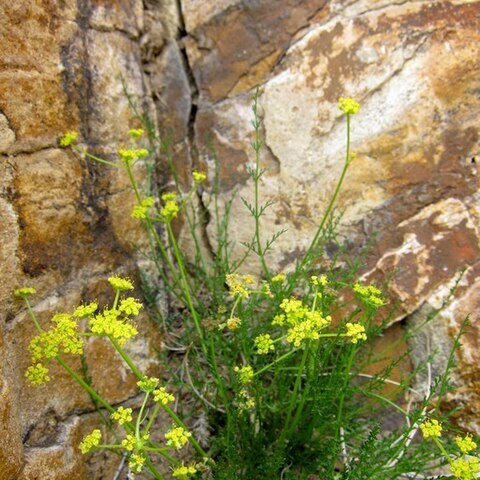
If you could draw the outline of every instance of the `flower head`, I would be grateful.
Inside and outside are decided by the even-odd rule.
[[[198,470],[194,467],[196,466],[188,466],[182,465],[182,466],[174,468],[172,474],[173,477],[182,480],[186,480],[189,476],[194,475],[197,471]]]
[[[360,340],[365,340],[367,339],[367,335],[366,335],[364,326],[357,323],[355,324],[351,323],[347,323],[346,326],[347,331],[345,335],[349,337],[352,344],[356,344]]]
[[[462,453],[463,454],[467,454],[476,449],[477,445],[473,440],[471,435],[467,434],[464,438],[457,436],[455,439],[457,445]]]
[[[271,282],[275,284],[279,284],[285,282],[286,278],[287,278],[285,274],[283,273],[279,273],[271,278]]]
[[[94,429],[90,434],[86,436],[80,444],[79,447],[82,453],[85,454],[87,453],[94,448],[98,446],[102,437],[101,431],[98,429]]]
[[[348,98],[340,97],[338,105],[338,108],[346,114],[349,115],[358,113],[360,106],[358,102],[351,98]]]
[[[139,314],[140,310],[143,306],[142,303],[138,302],[135,298],[131,297],[129,297],[125,299],[122,299],[118,308],[120,312],[124,313],[127,317],[128,316],[134,315],[135,316]]]
[[[426,438],[433,437],[437,437],[437,438],[441,436],[442,429],[442,425],[435,419],[431,419],[433,420],[427,420],[420,424],[419,426],[422,431],[423,436]]]
[[[162,195],[162,200],[164,203],[164,207],[160,210],[160,214],[164,222],[168,223],[172,221],[173,219],[177,217],[180,208],[176,201],[176,195],[173,193],[166,193]]]
[[[250,366],[244,366],[240,367],[236,366],[235,365],[234,370],[238,375],[239,379],[241,383],[250,383],[252,380],[254,376],[254,372],[252,367]]]
[[[143,199],[139,205],[135,205],[132,210],[131,215],[132,218],[140,219],[144,219],[147,218],[148,210],[154,205],[154,201],[153,197],[145,197],[147,198]]]
[[[78,137],[78,133],[74,131],[69,131],[64,134],[60,139],[59,143],[61,147],[67,147],[75,143]]]
[[[479,466],[479,459],[475,457],[471,457],[467,458],[459,458],[451,462],[450,467],[451,471],[455,478],[463,480],[473,480],[478,478]]]
[[[167,441],[167,446],[173,447],[177,449],[181,449],[188,441],[189,437],[191,437],[191,433],[186,430],[182,427],[176,427],[174,426],[171,430],[164,434]]]
[[[152,392],[154,391],[157,386],[159,382],[159,379],[155,377],[146,377],[145,379],[138,382],[137,381],[137,386],[143,391],[147,393]]]
[[[142,470],[144,462],[145,464],[146,459],[145,455],[141,453],[133,453],[129,458],[129,466],[132,471],[136,473],[140,473]]]
[[[21,298],[26,298],[31,295],[33,295],[36,293],[36,289],[35,289],[31,287],[23,287],[15,290],[14,293],[15,296]]]
[[[77,307],[73,313],[73,316],[77,318],[86,318],[91,316],[98,308],[98,304],[95,302],[91,302],[91,303]]]
[[[275,350],[275,348],[274,343],[269,334],[264,334],[257,336],[254,340],[254,342],[257,348],[257,353],[261,355],[263,354],[267,354],[270,352]]]
[[[154,393],[154,401],[159,403],[163,405],[166,405],[175,401],[175,397],[171,393],[167,392],[165,387],[161,387],[158,389],[154,390],[153,395]]]
[[[108,281],[112,287],[116,290],[121,291],[133,290],[134,288],[133,284],[130,279],[126,278],[122,278],[117,276],[112,276],[108,278]]]
[[[200,184],[204,182],[206,179],[206,175],[204,172],[194,171],[193,170],[192,176],[196,184]]]
[[[144,149],[120,149],[118,152],[122,162],[126,163],[124,164],[129,164],[148,155],[148,150]]]
[[[32,385],[39,385],[50,381],[50,377],[48,375],[49,369],[44,366],[40,363],[29,366],[25,373],[25,377],[29,380]]]
[[[142,129],[131,129],[128,131],[128,135],[133,139],[137,139],[143,136],[144,134],[144,130]]]
[[[115,420],[117,420],[120,425],[122,425],[126,423],[131,422],[133,418],[132,415],[132,408],[129,408],[119,407],[116,411],[112,413],[111,417]]]

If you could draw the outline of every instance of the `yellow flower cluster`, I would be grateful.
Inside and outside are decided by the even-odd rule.
[[[361,325],[357,323],[357,324],[348,323],[347,322],[346,327],[347,330],[345,335],[349,337],[352,344],[356,344],[360,340],[367,340],[367,335],[366,335],[364,326]]]
[[[161,217],[164,222],[168,223],[172,221],[177,216],[179,211],[179,207],[176,201],[176,193],[164,193],[161,198],[164,203],[164,207],[160,211]]]
[[[338,105],[338,108],[346,114],[349,115],[358,113],[360,106],[358,102],[351,98],[348,98],[340,97]]]
[[[69,131],[64,134],[60,139],[59,143],[61,147],[67,147],[71,145],[76,141],[78,137],[78,133],[74,131]]]
[[[331,320],[330,316],[324,317],[317,311],[312,311],[303,305],[302,301],[292,297],[288,299],[284,299],[280,305],[281,310],[285,313],[274,316],[272,323],[274,325],[287,325],[289,328],[287,332],[286,340],[297,348],[306,340],[316,340],[320,338],[321,332],[324,328],[330,324]]]
[[[185,466],[183,465],[181,466],[173,469],[172,475],[174,478],[178,478],[181,480],[186,480],[189,476],[194,475],[197,471],[197,469],[193,466]]]
[[[146,458],[144,454],[140,453],[133,453],[129,458],[129,467],[132,471],[136,473],[140,473],[146,460]]]
[[[121,300],[118,308],[120,312],[128,316],[133,315],[133,316],[137,316],[139,314],[140,310],[143,306],[140,302],[136,301],[136,299],[132,297],[127,297],[129,298],[123,299]]]
[[[122,440],[121,444],[125,449],[129,451],[133,451],[137,446],[137,441],[135,436],[131,434],[127,434],[125,439]]]
[[[433,420],[427,420],[420,424],[419,426],[421,430],[424,437],[427,438],[431,437],[435,437],[437,438],[441,436],[442,429],[442,425],[435,419],[431,419]]]
[[[231,273],[226,276],[226,282],[230,292],[230,296],[233,297],[248,298],[250,294],[250,291],[247,287],[247,285],[251,285],[255,283],[255,278],[251,275],[245,275],[241,276],[236,273]]]
[[[362,302],[367,305],[374,307],[379,307],[385,304],[384,300],[382,298],[382,291],[373,285],[363,286],[357,282],[353,288],[354,291]]]
[[[311,281],[314,286],[320,286],[324,287],[328,285],[328,279],[326,275],[321,275],[320,277],[316,276],[311,276]]]
[[[130,164],[131,163],[135,160],[140,159],[148,155],[148,150],[144,149],[120,149],[118,152],[122,162],[126,164]]]
[[[117,276],[113,276],[108,278],[108,281],[112,287],[116,290],[121,291],[133,290],[134,286],[131,280],[127,278],[122,278]]]
[[[95,302],[91,302],[91,303],[77,307],[73,313],[73,316],[80,319],[90,317],[98,308],[98,304]]]
[[[241,324],[241,319],[237,317],[231,317],[233,318],[229,318],[226,322],[226,328],[232,331],[236,330]]]
[[[171,430],[164,434],[167,441],[167,446],[176,448],[177,449],[181,449],[188,441],[189,437],[191,437],[191,433],[186,430],[182,427],[176,427],[174,426]]]
[[[455,440],[458,447],[462,453],[463,454],[467,454],[477,448],[477,445],[473,440],[471,435],[467,434],[464,438],[460,437],[456,437]]]
[[[128,135],[133,139],[137,139],[142,137],[144,134],[144,130],[142,129],[132,129],[128,131]]]
[[[281,273],[279,273],[271,278],[271,282],[275,284],[283,283],[286,279],[287,278],[285,274]]]
[[[244,366],[240,367],[236,366],[235,365],[234,370],[238,375],[239,379],[241,383],[250,383],[254,376],[254,371],[252,367],[250,366]]]
[[[114,309],[105,309],[102,313],[97,315],[89,320],[90,330],[94,333],[101,336],[108,336],[118,341],[119,345],[124,345],[126,341],[138,334],[138,330],[136,328],[127,317],[121,317],[121,311]]]
[[[162,405],[166,405],[175,401],[175,396],[170,393],[166,391],[165,387],[160,387],[160,388],[156,390],[155,389],[153,393],[154,395],[154,401],[157,402],[161,403]]]
[[[143,391],[147,393],[152,392],[154,391],[157,386],[159,382],[159,379],[155,377],[146,377],[145,379],[138,382],[137,381],[137,386]]]
[[[18,289],[17,288],[14,292],[14,295],[17,297],[22,298],[26,298],[31,295],[33,295],[37,292],[36,291],[34,288],[30,287],[23,287]]]
[[[266,354],[270,352],[275,350],[275,348],[274,343],[269,334],[264,334],[257,336],[254,340],[255,345],[257,348],[257,353],[261,355]]]
[[[206,175],[204,172],[194,171],[193,170],[192,176],[196,184],[199,184],[203,183],[206,179]]]
[[[50,381],[50,377],[48,375],[49,370],[40,363],[39,363],[29,366],[25,373],[25,377],[29,380],[32,385],[39,385]]]
[[[478,478],[479,466],[479,459],[475,457],[468,458],[459,458],[451,462],[450,467],[451,471],[455,478],[462,480],[473,480]]]
[[[90,434],[86,436],[80,444],[79,447],[82,453],[85,454],[87,453],[94,448],[98,446],[102,437],[101,431],[98,429],[94,429]]]
[[[129,408],[119,407],[116,411],[112,413],[111,417],[115,420],[121,425],[125,425],[124,424],[132,421],[132,408]]]
[[[146,219],[147,217],[148,210],[154,205],[154,201],[153,197],[146,197],[146,198],[142,200],[140,204],[134,206],[131,213],[131,217],[137,219]]]

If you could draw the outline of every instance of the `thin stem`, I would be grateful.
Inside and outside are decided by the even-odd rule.
[[[139,412],[137,416],[137,419],[135,427],[135,432],[137,440],[140,440],[140,426],[142,421],[143,413],[144,410],[150,394],[149,392],[146,392],[146,394],[143,401]]]
[[[62,367],[68,372],[70,376],[76,380],[84,390],[99,403],[105,407],[111,414],[116,410],[107,402],[89,385],[73,370],[71,369],[69,365],[65,362],[59,356],[55,357],[55,358]]]
[[[38,332],[41,334],[43,333],[43,330],[39,323],[33,310],[28,299],[28,298],[25,297],[24,299],[26,303],[30,316],[32,319]]]
[[[261,369],[254,372],[254,377],[268,370],[275,365],[286,358],[287,358],[300,349],[298,347],[297,349],[293,349],[288,352],[285,354],[279,357],[273,362],[267,365]]]
[[[131,370],[139,380],[143,381],[145,378],[138,368],[136,367],[131,359],[128,355],[121,347],[114,337],[108,336],[109,339],[114,347],[123,359],[127,364]]]

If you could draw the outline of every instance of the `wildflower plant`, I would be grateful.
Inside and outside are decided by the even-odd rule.
[[[50,328],[42,329],[28,300],[35,290],[21,287],[16,294],[25,301],[39,334],[29,344],[33,362],[25,374],[34,385],[49,381],[52,361],[64,368],[112,418],[123,434],[117,443],[108,443],[103,431],[95,428],[79,445],[83,454],[96,449],[124,450],[132,473],[144,472],[157,479],[167,478],[158,470],[159,461],[169,463],[171,479],[212,478],[216,480],[295,479],[380,479],[426,478],[448,463],[453,478],[475,479],[479,468],[476,439],[468,435],[444,442],[440,403],[448,384],[448,371],[431,385],[424,398],[409,386],[410,376],[397,383],[388,378],[398,359],[375,374],[365,373],[374,355],[368,341],[381,334],[391,309],[381,288],[358,280],[359,261],[350,261],[346,270],[338,257],[325,258],[325,244],[335,238],[336,221],[334,207],[351,162],[356,158],[350,147],[351,120],[361,106],[352,98],[341,98],[338,106],[346,121],[346,148],[343,168],[331,198],[306,251],[290,272],[273,272],[267,258],[282,230],[267,238],[262,230],[262,218],[272,203],[261,204],[261,125],[257,90],[252,107],[253,118],[255,165],[248,170],[253,184],[253,203],[241,199],[251,214],[254,232],[242,258],[232,258],[228,226],[232,198],[222,215],[216,201],[220,187],[218,174],[194,170],[185,191],[173,166],[167,143],[157,137],[148,118],[139,116],[143,129],[129,130],[130,147],[119,150],[116,162],[96,157],[77,144],[78,136],[70,131],[60,141],[60,146],[71,148],[81,156],[126,172],[137,202],[130,215],[145,226],[151,250],[149,256],[184,322],[179,338],[171,333],[169,318],[162,318],[165,339],[181,343],[168,358],[173,373],[166,379],[146,377],[122,347],[138,334],[136,319],[144,305],[128,293],[134,288],[131,280],[113,276],[108,280],[114,292],[112,304],[101,310],[95,301],[78,307],[71,313],[54,314]],[[125,405],[114,408],[71,367],[69,357],[82,355],[88,337],[100,337],[109,342],[137,378],[143,398],[139,411]],[[191,204],[196,194],[209,187],[217,231],[217,248],[210,257],[204,253],[198,227],[207,222]],[[173,185],[163,192],[136,182],[133,166],[141,160],[152,173],[151,157],[162,153],[172,173]],[[172,228],[180,216],[192,235],[193,252],[183,253]],[[154,424],[162,410],[172,421],[163,427],[162,439],[153,441]],[[397,428],[383,433],[380,419],[393,413],[402,417]],[[246,258],[256,257],[262,271],[256,276],[241,271]],[[209,426],[202,433],[193,420],[203,412]],[[176,455],[189,443],[193,448],[188,463]],[[155,296],[155,285],[145,284],[146,301]],[[398,389],[392,397],[384,393],[383,387],[394,384]],[[401,391],[412,397],[408,407],[402,402]],[[146,133],[149,149],[138,147]],[[149,313],[158,316],[153,300],[148,306]],[[191,400],[182,405],[184,394]],[[421,431],[426,439],[418,442]]]

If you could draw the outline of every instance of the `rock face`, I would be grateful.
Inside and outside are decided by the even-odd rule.
[[[32,390],[22,377],[29,360],[26,349],[34,330],[21,303],[10,294],[15,287],[28,284],[39,291],[33,306],[43,323],[53,313],[94,297],[108,302],[105,278],[114,270],[136,276],[135,246],[145,241],[139,225],[128,217],[133,199],[119,171],[83,160],[58,147],[58,136],[69,130],[80,131],[80,141],[93,151],[109,156],[126,141],[126,130],[138,126],[124,93],[125,87],[139,107],[155,116],[161,133],[169,137],[182,180],[186,185],[192,165],[208,170],[209,180],[198,203],[212,217],[204,233],[205,248],[216,248],[215,210],[209,203],[215,167],[212,145],[219,159],[220,210],[225,209],[233,192],[238,198],[231,205],[233,256],[242,255],[242,242],[251,240],[254,224],[239,197],[251,201],[254,190],[246,168],[253,163],[251,102],[257,85],[264,141],[260,162],[266,170],[260,182],[261,200],[274,202],[263,218],[264,240],[285,228],[268,257],[274,271],[288,270],[308,246],[344,166],[346,123],[336,105],[339,96],[352,96],[361,102],[361,111],[352,118],[352,146],[356,153],[337,205],[343,214],[338,231],[354,252],[376,235],[362,272],[366,281],[390,281],[387,291],[391,303],[401,302],[384,342],[399,338],[399,331],[431,317],[432,327],[411,343],[413,364],[423,361],[426,343],[447,352],[464,318],[469,315],[471,325],[459,352],[456,379],[460,388],[452,401],[463,403],[467,412],[458,422],[480,434],[478,330],[480,249],[480,198],[478,188],[480,89],[480,2],[468,0],[415,1],[379,0],[276,0],[274,9],[270,0],[162,0],[74,0],[33,2],[21,0],[0,5],[0,24],[4,39],[0,56],[0,353],[0,480],[113,478],[119,459],[93,457],[88,465],[76,449],[80,437],[95,425],[92,402],[60,371],[54,386]],[[103,394],[116,405],[134,396],[134,381],[102,345],[93,341],[88,345],[89,370],[94,382],[108,371]],[[144,360],[159,341],[155,329],[144,319],[144,340],[132,345],[133,354]],[[259,271],[254,258],[244,264],[245,271]],[[143,360],[142,368],[155,371],[156,363]],[[441,357],[435,371],[443,369]]]

